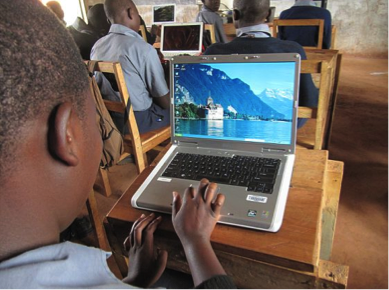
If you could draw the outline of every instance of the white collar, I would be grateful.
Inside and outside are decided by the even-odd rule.
[[[270,37],[270,30],[268,25],[263,23],[257,25],[249,26],[236,29],[236,31],[237,37],[241,37],[244,33],[245,34],[253,35],[253,37],[258,38],[263,38]]]
[[[293,6],[313,6],[317,7],[316,3],[314,1],[310,0],[299,0],[301,1],[297,1]]]

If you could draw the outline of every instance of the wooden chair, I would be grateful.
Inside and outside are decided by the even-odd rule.
[[[336,43],[337,33],[337,29],[335,25],[332,25],[331,28],[331,45],[330,49],[336,49]]]
[[[223,24],[224,31],[226,35],[228,40],[230,41],[236,37],[236,29],[234,23],[225,23],[227,24]]]
[[[273,22],[273,34],[272,32],[273,37],[278,37],[279,27],[282,26],[318,26],[319,28],[318,38],[317,45],[316,47],[304,46],[305,49],[312,49],[310,48],[322,49],[323,45],[324,27],[324,20],[322,19],[274,19]]]
[[[212,44],[216,43],[215,28],[213,24],[204,24],[204,30],[209,31],[210,36],[211,40],[211,44]]]
[[[331,68],[327,61],[315,60],[303,60],[301,63],[301,73],[318,74],[320,80],[318,88],[319,90],[319,99],[317,108],[299,106],[298,111],[298,117],[303,118],[312,119],[313,122],[308,121],[303,127],[298,130],[297,137],[297,148],[316,149],[321,150],[323,149],[325,128],[327,123],[329,103],[331,90]]]
[[[337,95],[339,83],[341,69],[342,59],[342,55],[339,50],[327,49],[310,49],[306,51],[307,59],[310,60],[327,60],[331,69],[331,93],[329,102],[328,115],[324,139],[323,149],[328,149],[330,144],[331,135],[337,100]],[[318,84],[321,83],[319,79],[315,78],[314,82]],[[315,76],[318,77],[318,75]]]
[[[140,25],[140,27],[139,31],[140,31],[143,38],[147,43],[147,36],[146,31],[147,27],[146,29],[145,25]]]
[[[148,162],[146,153],[153,149],[159,151],[163,148],[159,145],[168,140],[171,135],[171,128],[168,126],[142,134],[140,134],[138,128],[132,106],[127,111],[127,105],[130,101],[130,97],[127,88],[121,66],[119,62],[98,62],[95,68],[95,71],[105,73],[114,74],[119,90],[121,102],[116,102],[105,100],[103,100],[105,105],[109,111],[123,113],[126,117],[125,124],[129,129],[129,134],[123,135],[124,150],[123,159],[132,153],[135,158],[136,166],[139,174],[148,166]],[[111,193],[107,170],[100,168],[100,172],[103,181],[103,185],[108,197]]]

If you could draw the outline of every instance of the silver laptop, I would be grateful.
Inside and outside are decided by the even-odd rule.
[[[166,23],[162,24],[161,31],[161,45],[160,49],[165,58],[170,58],[179,55],[198,55],[202,52],[203,34],[203,22],[195,22],[193,23]]]
[[[171,213],[172,191],[183,193],[190,184],[196,188],[200,179],[204,177],[218,183],[219,190],[226,198],[219,223],[267,231],[276,232],[281,227],[294,165],[300,67],[300,55],[292,53],[281,54],[205,56],[191,57],[180,56],[171,59],[171,110],[172,146],[156,167],[134,195],[131,201],[132,205],[137,208],[167,213]]]
[[[175,22],[176,16],[176,5],[174,4],[162,4],[160,5],[153,5],[152,8],[152,20],[153,24],[160,24],[164,23]]]

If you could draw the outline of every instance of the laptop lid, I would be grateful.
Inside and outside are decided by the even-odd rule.
[[[209,163],[213,164],[222,158],[231,174],[240,176],[226,182],[218,181],[216,175],[210,173],[208,180],[218,182],[219,189],[226,197],[219,223],[269,231],[278,231],[281,226],[293,170],[296,134],[300,67],[300,55],[295,53],[273,54],[180,56],[171,58],[171,108],[172,140],[173,144],[131,199],[133,207],[171,213],[171,191],[184,192],[189,185],[194,185],[207,172],[197,171],[186,158],[182,163],[174,158],[179,154],[196,156],[207,155],[208,160],[201,164],[191,163],[198,166]],[[271,194],[249,186],[248,182],[257,182],[253,179],[263,180],[263,174],[268,175],[269,165],[265,165],[260,169],[248,164],[252,157],[278,162],[279,166],[272,169],[278,168]],[[230,162],[234,156],[248,162],[240,169]],[[165,170],[171,170],[175,163],[179,165],[179,175],[169,175]],[[243,177],[243,184],[235,183]],[[244,171],[244,177],[237,171]],[[254,167],[256,177],[252,177]],[[194,174],[187,172],[188,167]]]
[[[176,16],[176,5],[174,4],[164,4],[162,5],[153,5],[152,8],[152,20],[153,24],[155,24],[170,23],[175,22]]]
[[[203,30],[203,22],[196,22],[194,23],[169,23],[162,24],[161,33],[161,52],[164,54],[199,54],[202,52]]]
[[[173,144],[196,144],[197,147],[218,148],[256,152],[294,153],[297,129],[297,116],[300,70],[300,55],[295,53],[281,54],[231,55],[206,55],[196,57],[180,56],[171,59],[171,76],[172,100],[171,119]]]

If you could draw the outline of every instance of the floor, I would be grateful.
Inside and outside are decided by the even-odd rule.
[[[348,266],[350,268],[348,284],[348,288],[363,289],[379,289],[388,288],[388,59],[366,59],[349,56],[344,56],[343,60],[337,104],[331,141],[329,149],[331,159],[343,161],[345,165],[345,169],[331,261]],[[113,190],[113,195],[107,198],[97,193],[97,199],[101,214],[106,214],[118,198],[128,187],[136,176],[136,170],[134,164],[126,164],[113,167],[109,173]],[[96,190],[101,192],[102,188],[97,185]]]

